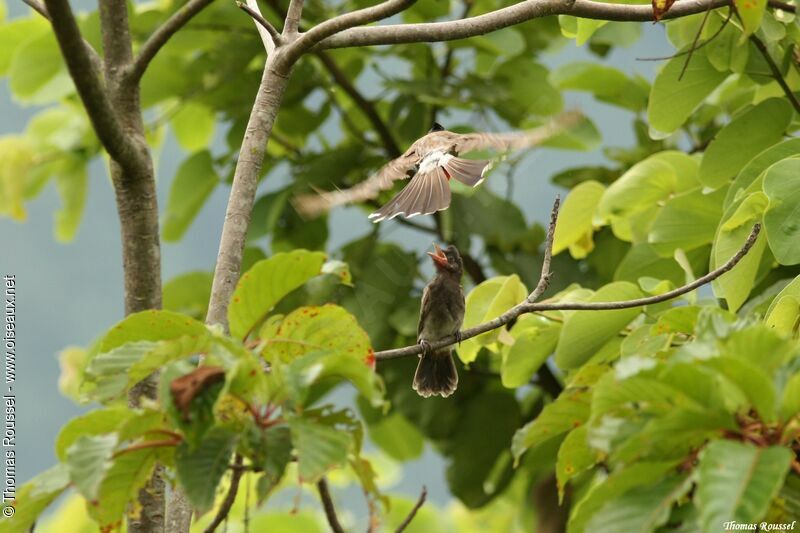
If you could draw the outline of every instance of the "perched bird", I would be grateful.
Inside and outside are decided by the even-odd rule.
[[[436,350],[431,349],[430,342],[443,339],[452,335],[458,336],[463,321],[465,310],[465,302],[461,282],[463,271],[463,264],[459,253],[455,246],[448,246],[444,251],[434,243],[435,253],[428,252],[432,259],[437,272],[435,277],[425,288],[423,292],[418,330],[418,342],[424,347],[415,374],[412,387],[422,397],[437,395],[448,397],[455,391],[458,383],[458,377],[450,346]]]
[[[460,134],[445,130],[440,124],[435,123],[428,133],[413,143],[404,154],[383,166],[373,176],[349,189],[306,194],[295,199],[294,204],[300,214],[309,217],[318,216],[335,206],[373,199],[382,191],[391,188],[395,181],[410,178],[408,185],[386,204],[368,216],[374,223],[401,215],[407,218],[422,214],[430,214],[447,208],[451,202],[450,180],[454,179],[473,188],[482,182],[491,164],[490,160],[476,160],[461,158],[462,154],[487,149],[503,151],[520,149],[540,144],[574,124],[583,116],[575,111],[562,114],[543,126],[527,131],[496,134],[490,133],[476,133]]]

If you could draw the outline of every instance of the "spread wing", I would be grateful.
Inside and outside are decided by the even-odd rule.
[[[405,154],[387,163],[371,176],[362,182],[348,189],[331,191],[319,191],[315,193],[300,195],[293,200],[294,206],[301,215],[311,218],[321,215],[336,206],[369,200],[376,198],[381,191],[391,188],[395,181],[408,178],[410,171],[414,170],[420,158],[414,144]]]
[[[472,133],[460,135],[457,140],[454,147],[456,153],[461,154],[479,150],[493,150],[500,151],[517,150],[534,146],[541,144],[556,135],[577,124],[583,116],[580,112],[572,111],[561,114],[542,126],[525,131],[504,133]]]
[[[427,173],[417,173],[411,180],[393,199],[376,211],[369,215],[369,219],[375,223],[393,218],[399,215],[403,215],[407,218],[418,215],[427,215],[449,207],[451,199],[451,193],[448,178],[442,167],[435,167]]]

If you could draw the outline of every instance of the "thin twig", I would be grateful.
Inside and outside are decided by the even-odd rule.
[[[49,21],[50,17],[48,12],[44,5],[37,0],[23,0],[23,2],[29,6],[43,17]]]
[[[204,533],[213,533],[225,520],[229,514],[237,495],[240,482],[245,470],[241,468],[234,468],[231,475],[230,485],[227,493],[217,513],[211,523],[205,528]],[[234,459],[234,465],[242,466],[243,459],[242,455],[237,453]]]
[[[460,332],[458,336],[452,336],[429,343],[432,349],[442,348],[504,326],[524,314],[539,311],[589,310],[593,311],[629,309],[664,302],[683,295],[714,280],[730,270],[747,254],[754,244],[761,228],[760,224],[755,224],[749,236],[740,250],[723,265],[690,283],[660,295],[624,301],[602,302],[534,302],[544,291],[551,275],[548,268],[543,268],[539,283],[529,297],[500,316],[492,320]],[[412,345],[406,347],[376,352],[375,358],[380,361],[422,354],[422,345]],[[548,237],[545,243],[545,259],[548,254],[547,248],[552,248],[552,234],[548,230]],[[556,203],[551,221],[556,220],[558,207]]]
[[[551,269],[552,249],[560,204],[560,197],[557,196],[551,212],[551,216],[545,241],[545,246],[540,278],[535,288],[531,293],[526,300],[529,303],[533,303],[539,299],[549,286],[552,275]]]
[[[762,40],[754,34],[751,34],[750,39],[755,45],[766,61],[774,78],[777,82],[787,97],[797,113],[800,113],[800,103],[784,78],[778,66],[771,56],[766,46]]]
[[[197,14],[210,4],[214,0],[190,0],[185,5],[177,10],[171,17],[152,33],[142,46],[137,56],[125,75],[125,82],[130,86],[138,83],[151,61],[172,36],[182,28]]]
[[[323,504],[324,509],[327,519],[332,531],[335,533],[344,533],[344,530],[338,519],[335,508],[328,486],[326,479],[323,476],[317,483],[318,491]]]
[[[678,77],[678,81],[681,81],[687,69],[694,51],[699,49],[698,42],[711,13],[711,4],[710,2],[708,8],[706,11],[690,47],[685,61]],[[730,13],[732,13],[732,9],[729,9],[729,15],[728,19],[730,19]],[[724,23],[722,27],[726,25]]]
[[[279,46],[282,42],[281,34],[278,31],[262,14],[256,11],[243,2],[237,0],[236,4],[238,8],[245,12],[257,22],[262,27],[267,31],[272,39],[275,46]]]
[[[705,46],[711,42],[717,37],[719,36],[732,17],[733,11],[731,9],[723,23],[713,35],[701,43],[695,46],[693,45],[690,49],[667,56],[656,57],[636,58],[637,61],[663,61],[686,55],[690,55],[695,51]],[[705,18],[697,34],[696,33],[695,44],[705,22]],[[687,58],[687,62],[684,66],[682,73],[684,72],[690,58]]]
[[[396,529],[394,533],[401,533],[411,522],[414,518],[419,509],[423,506],[426,500],[427,494],[427,490],[425,486],[423,486],[420,496],[418,500],[407,516]]]

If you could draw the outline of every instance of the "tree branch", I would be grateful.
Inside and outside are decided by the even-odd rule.
[[[145,41],[136,57],[124,76],[124,83],[130,85],[137,84],[143,75],[151,61],[172,36],[190,21],[193,17],[210,4],[214,0],[190,0],[180,8]]]
[[[103,146],[112,158],[135,175],[148,172],[145,159],[128,139],[108,96],[100,81],[100,74],[86,50],[83,39],[67,0],[45,0],[50,20],[71,77],[95,131]]]
[[[230,486],[226,495],[217,513],[211,523],[205,528],[204,533],[213,533],[225,520],[229,514],[237,495],[241,479],[246,470],[242,465],[243,459],[242,455],[237,453],[235,456],[233,465],[231,465],[232,470]]]
[[[414,518],[419,509],[423,506],[426,500],[427,494],[427,490],[425,486],[423,486],[419,499],[406,517],[397,528],[394,533],[401,533],[411,522]]]
[[[299,27],[304,5],[304,0],[291,0],[286,15],[284,25],[284,33],[287,35],[297,34]]]
[[[752,41],[766,61],[775,79],[787,97],[797,113],[800,113],[800,102],[787,83],[780,70],[780,69],[771,56],[766,46],[762,40],[754,34],[752,34],[749,39]]]
[[[417,0],[386,0],[380,4],[340,15],[319,24],[301,35],[293,44],[291,48],[287,53],[289,61],[293,61],[313,46],[325,39],[339,33],[358,26],[382,20],[401,12],[414,4]]]
[[[84,47],[89,58],[94,67],[95,71],[99,73],[102,69],[102,63],[100,57],[97,52],[89,42],[82,38]],[[36,12],[49,21],[51,21],[49,13],[46,7],[42,3],[37,0],[23,0],[23,2],[32,8]]]
[[[516,4],[484,14],[460,20],[442,22],[411,24],[399,24],[343,29],[339,28],[317,44],[317,48],[332,48],[457,40],[488,33],[537,18],[556,15],[571,15],[583,18],[613,21],[648,22],[654,19],[651,5],[633,5],[606,3],[589,0],[525,0]],[[715,9],[729,5],[729,0],[684,0],[675,3],[663,19],[679,18],[702,12],[710,7]]]
[[[755,224],[748,238],[740,250],[723,265],[692,282],[676,289],[660,295],[625,301],[601,302],[548,302],[536,303],[535,301],[546,289],[552,274],[549,267],[555,223],[557,219],[558,201],[556,201],[551,218],[551,222],[545,246],[545,257],[539,282],[534,290],[524,301],[510,309],[500,316],[492,320],[460,332],[459,338],[452,336],[429,343],[433,350],[439,349],[504,326],[524,314],[539,311],[572,310],[615,310],[641,307],[670,300],[687,293],[714,280],[730,270],[747,254],[754,244],[761,228],[760,224]],[[412,345],[406,347],[376,352],[375,358],[380,361],[415,355],[422,353],[422,345]]]
[[[331,529],[335,533],[344,533],[344,530],[338,519],[333,501],[329,491],[326,479],[323,476],[317,483],[318,491],[324,507],[325,514]]]
[[[259,177],[265,156],[266,148],[288,80],[291,65],[279,66],[275,63],[280,54],[276,53],[268,56],[258,93],[251,112],[237,162],[228,202],[214,275],[207,317],[207,322],[211,324],[221,324],[227,328],[227,311],[230,299],[239,277],[246,236],[252,212]]]
[[[773,7],[771,8],[782,10],[787,12],[796,13],[796,6],[788,3],[782,2],[778,0],[768,0],[768,6]]]
[[[258,10],[252,8],[246,4],[238,0],[236,3],[238,7],[252,17],[257,24],[257,27],[268,54],[271,53],[274,48],[282,43],[282,37],[275,27],[267,20],[263,16]],[[263,35],[264,30],[268,35]]]

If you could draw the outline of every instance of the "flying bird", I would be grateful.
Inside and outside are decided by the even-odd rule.
[[[537,145],[577,123],[583,117],[580,113],[573,111],[561,115],[545,125],[528,131],[503,133],[477,133],[459,134],[446,130],[436,122],[428,133],[413,143],[404,154],[386,164],[366,180],[348,189],[307,194],[297,197],[293,203],[300,214],[307,217],[317,216],[336,206],[373,199],[382,191],[391,188],[395,181],[411,178],[409,184],[386,204],[368,216],[375,223],[401,215],[407,218],[429,214],[448,208],[451,200],[450,180],[454,179],[469,186],[476,187],[481,183],[492,163],[488,160],[467,159],[460,156],[471,152],[490,149],[500,151],[516,150]]]
[[[443,339],[452,335],[458,335],[462,325],[465,311],[465,301],[461,283],[463,264],[459,253],[455,246],[448,246],[444,251],[434,243],[435,253],[428,252],[434,263],[436,275],[425,288],[423,292],[418,329],[418,342],[424,347],[415,374],[412,387],[422,397],[440,395],[447,398],[457,389],[458,377],[452,354],[453,348],[449,346],[436,350],[431,349],[430,342]]]

